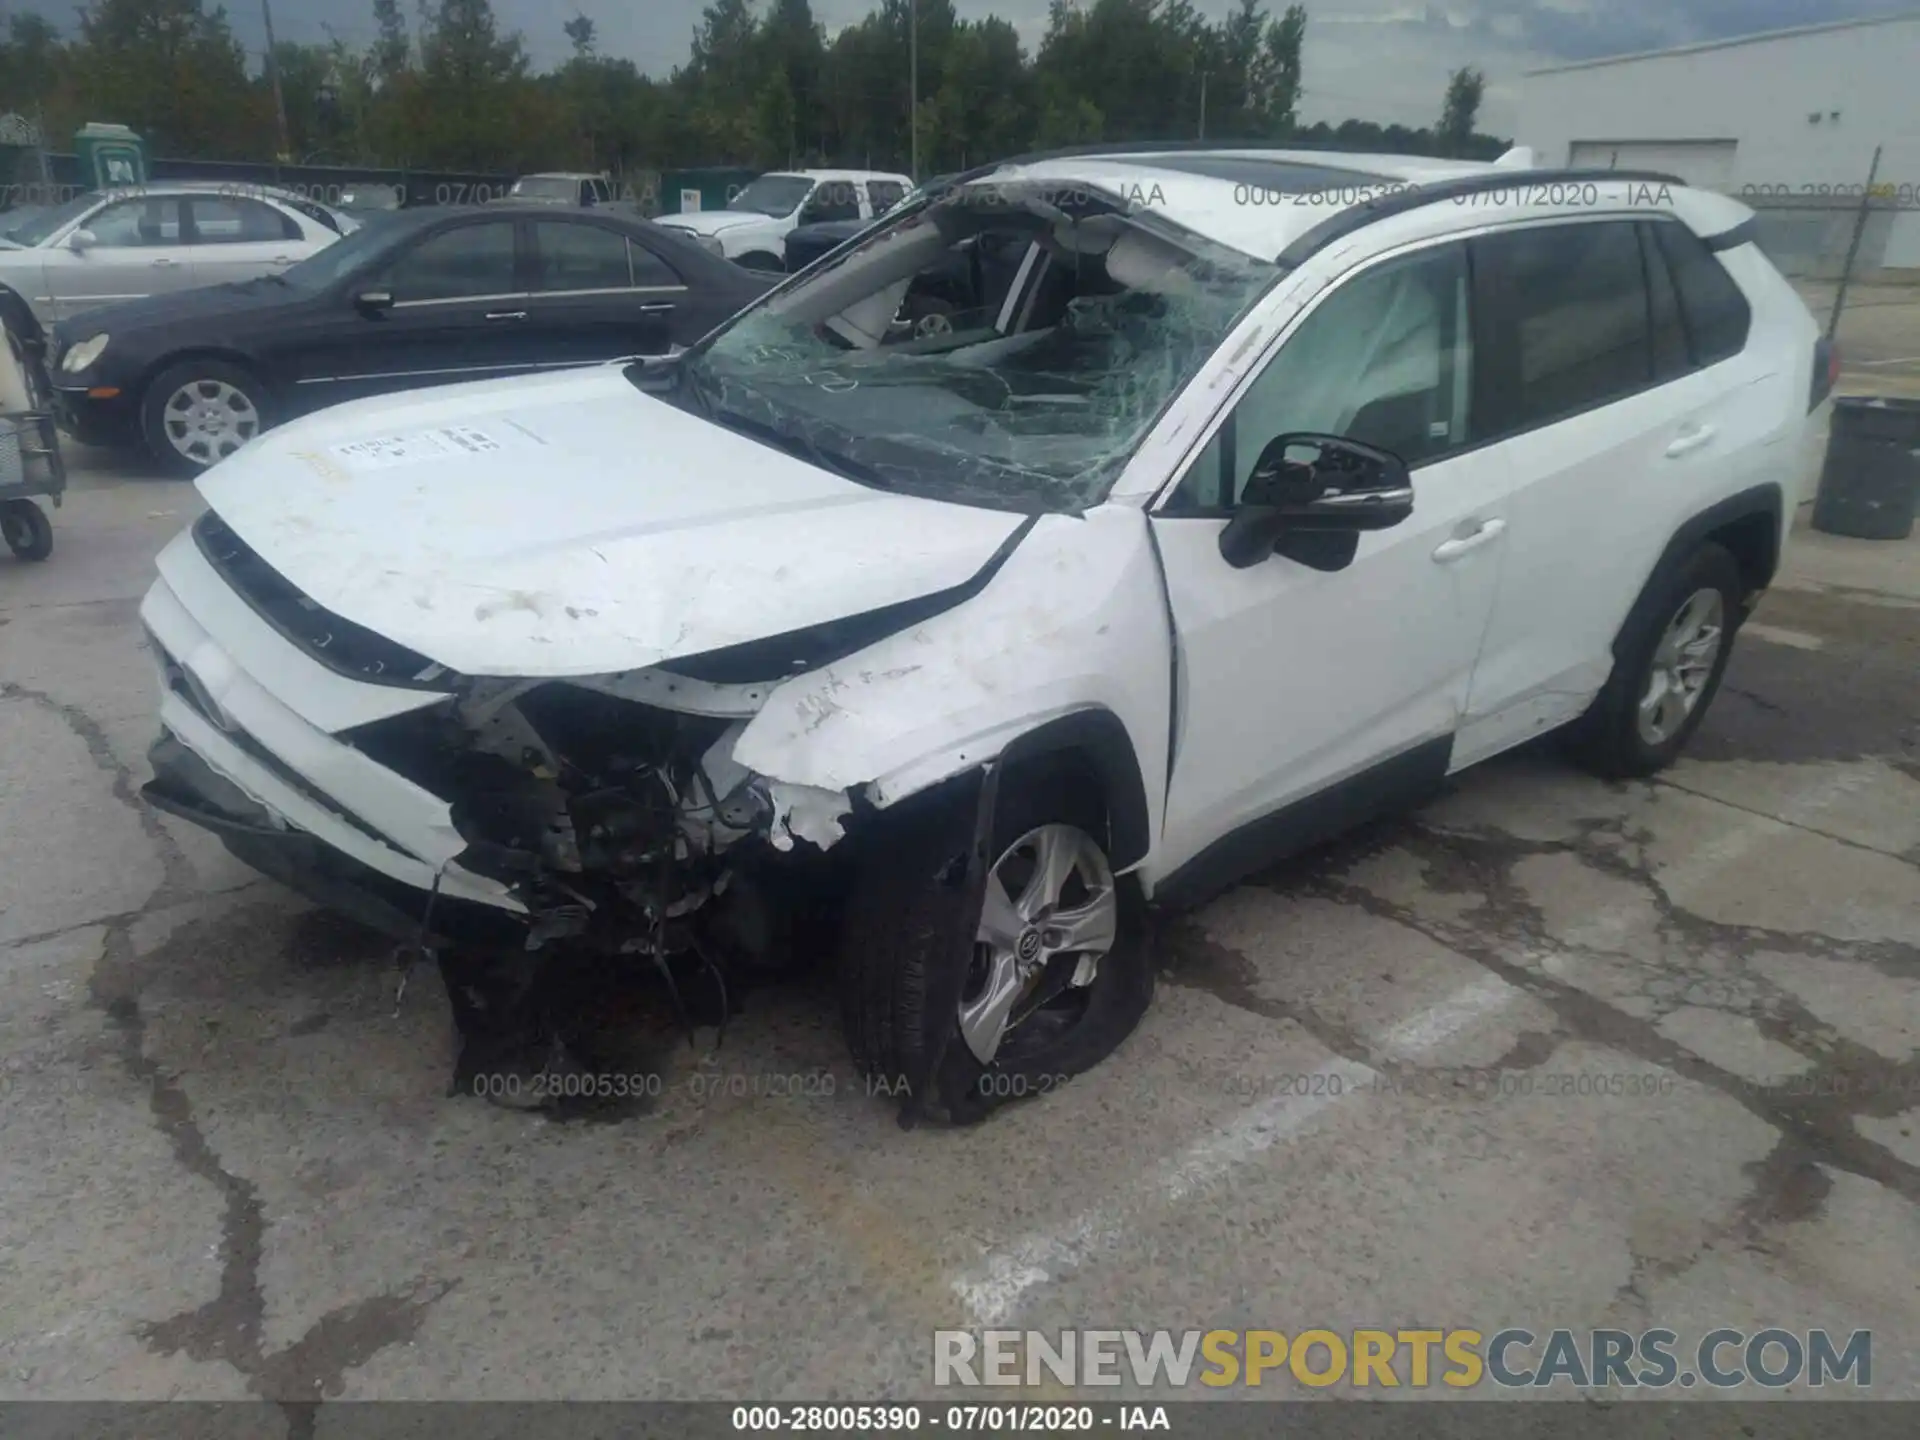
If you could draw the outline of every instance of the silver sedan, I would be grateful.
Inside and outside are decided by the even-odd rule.
[[[274,274],[313,253],[356,226],[351,219],[319,203],[273,188],[224,182],[151,182],[137,186],[81,194],[57,206],[28,214],[9,227],[9,216],[0,213],[0,283],[21,294],[44,326],[92,307],[143,296]]]

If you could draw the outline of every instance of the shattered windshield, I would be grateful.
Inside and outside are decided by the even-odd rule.
[[[967,503],[1025,510],[1075,510],[1099,502],[1160,412],[1276,275],[1274,266],[1085,195],[1070,214],[1036,191],[999,185],[961,190],[880,230],[791,289],[775,294],[685,361],[683,400],[708,416],[866,484]]]

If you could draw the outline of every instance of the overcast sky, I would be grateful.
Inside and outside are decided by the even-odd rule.
[[[1619,0],[1460,0],[1431,4],[1404,0],[1307,0],[1309,18],[1304,58],[1303,119],[1337,121],[1350,116],[1420,125],[1436,119],[1448,73],[1464,63],[1479,64],[1492,84],[1481,118],[1483,130],[1510,135],[1513,121],[1509,88],[1502,83],[1531,67],[1909,9],[1916,0]],[[561,25],[576,12],[594,18],[603,54],[630,58],[643,70],[663,77],[684,60],[705,0],[493,0],[504,26],[520,30],[537,64],[550,65],[569,51]],[[327,29],[358,45],[374,37],[370,0],[278,0],[274,20],[279,39],[324,40]],[[1014,24],[1031,53],[1044,32],[1048,0],[954,0],[961,17],[1001,16]],[[873,0],[813,0],[813,11],[830,35],[873,9]],[[260,0],[234,0],[227,6],[237,34],[256,53],[263,46]],[[59,20],[70,20],[74,7],[65,0],[15,0]],[[1209,14],[1225,14],[1234,0],[1195,0]]]

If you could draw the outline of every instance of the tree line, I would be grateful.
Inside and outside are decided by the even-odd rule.
[[[257,65],[235,36],[224,7],[197,0],[92,0],[69,36],[36,14],[13,13],[0,44],[0,108],[38,119],[52,149],[88,119],[130,124],[159,156],[479,170],[578,168],[617,174],[718,164],[774,168],[830,163],[905,170],[913,148],[910,22],[917,20],[920,173],[945,173],[1030,149],[1100,141],[1157,139],[1286,140],[1423,153],[1492,156],[1502,143],[1474,131],[1483,80],[1471,68],[1454,74],[1430,127],[1298,124],[1306,9],[1297,3],[1275,16],[1263,0],[1240,0],[1223,20],[1207,20],[1189,0],[1052,0],[1046,32],[1031,56],[1004,19],[961,20],[948,0],[886,0],[829,39],[807,0],[712,0],[703,13],[687,61],[664,80],[642,74],[631,60],[602,53],[593,20],[580,14],[562,22],[570,58],[543,73],[533,66],[523,34],[502,30],[488,0],[418,0],[410,17],[396,0],[372,0],[371,42],[280,43]]]

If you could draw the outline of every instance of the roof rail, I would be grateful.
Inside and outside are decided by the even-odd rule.
[[[1217,137],[1209,139],[1114,141],[1095,142],[1024,153],[999,159],[968,173],[987,173],[1002,166],[1031,164],[1050,160],[1112,156],[1250,151],[1296,151],[1360,157],[1388,153],[1378,149],[1356,149],[1345,143],[1331,140]],[[1452,157],[1406,157],[1413,158],[1446,159]]]
[[[1377,221],[1446,200],[1523,186],[1622,181],[1684,187],[1688,183],[1680,177],[1663,172],[1619,169],[1565,168],[1557,169],[1494,171],[1411,184],[1333,213],[1288,244],[1274,259],[1284,269],[1297,268],[1322,248]]]

